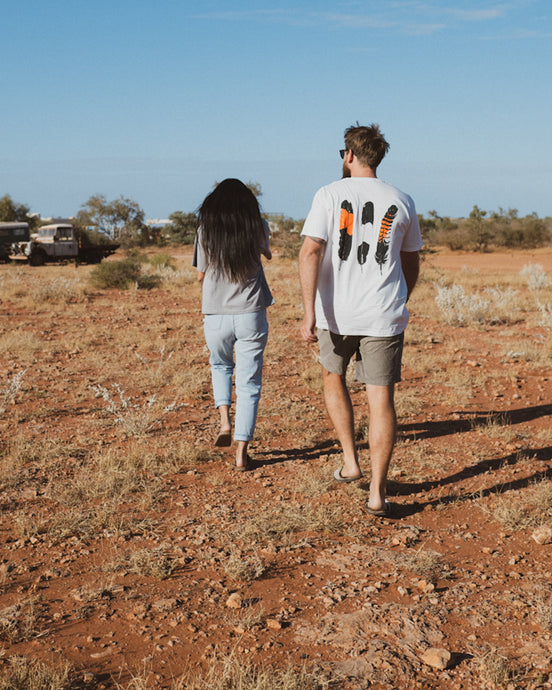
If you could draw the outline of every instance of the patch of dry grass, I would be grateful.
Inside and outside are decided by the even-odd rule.
[[[550,479],[544,478],[520,491],[515,500],[510,496],[498,496],[496,500],[491,507],[487,507],[483,502],[479,503],[481,508],[506,529],[515,530],[521,530],[540,525],[552,518],[552,483]]]
[[[429,581],[434,581],[437,579],[445,579],[448,573],[448,569],[443,561],[442,555],[435,551],[423,547],[418,549],[412,549],[395,554],[394,559],[395,564],[399,567],[404,568]]]
[[[189,674],[174,686],[174,690],[321,690],[331,687],[319,674],[313,675],[305,669],[295,669],[291,667],[281,670],[255,666],[232,654],[225,656],[216,653],[215,657],[205,672],[201,674]]]
[[[437,285],[436,303],[441,312],[442,318],[445,323],[453,325],[464,325],[469,324],[481,327],[488,324],[501,323],[511,323],[519,320],[517,297],[517,292],[509,288],[489,287],[470,294],[465,289],[463,285],[454,284],[451,286]]]
[[[334,484],[334,480],[332,474],[326,467],[321,468],[307,468],[307,471],[301,474],[295,487],[296,492],[307,497],[316,497],[327,493]]]
[[[482,679],[487,686],[495,688],[500,687],[506,687],[511,681],[515,679],[516,674],[510,669],[508,656],[495,648],[488,648],[475,653],[474,656],[477,662]]]
[[[0,332],[0,354],[12,357],[17,356],[18,361],[25,362],[29,362],[33,360],[36,353],[44,349],[44,344],[43,340],[31,331],[20,329],[7,329],[3,332]]]
[[[104,570],[108,572],[117,572],[130,573],[144,577],[152,577],[163,580],[169,578],[173,573],[177,566],[176,560],[162,547],[156,547],[152,548],[143,548],[136,551],[119,554],[114,561],[105,565]]]
[[[314,363],[306,368],[301,374],[301,379],[305,384],[309,390],[318,393],[323,393],[323,385],[322,366],[318,363]]]
[[[224,566],[224,570],[232,579],[246,582],[250,582],[261,577],[267,571],[267,566],[257,552],[245,553],[233,546],[228,557],[225,562]]]
[[[288,502],[283,506],[270,506],[267,510],[248,516],[233,528],[232,533],[233,538],[245,544],[263,543],[271,539],[283,539],[285,535],[289,535],[299,532],[307,531],[327,533],[333,533],[340,532],[343,526],[343,515],[340,506],[318,506],[306,503],[302,505]]]
[[[70,690],[75,687],[81,687],[77,680],[72,673],[69,665],[65,664],[58,668],[53,668],[36,659],[19,656],[11,656],[6,660],[6,664],[0,676],[0,690]]]
[[[40,624],[40,615],[45,605],[37,598],[31,598],[20,602],[0,611],[0,640],[13,644],[20,642],[28,641],[43,635],[47,634],[47,630],[41,629]]]
[[[53,304],[66,304],[84,302],[88,301],[89,293],[86,284],[82,281],[80,277],[73,278],[63,277],[60,276],[49,280],[33,283],[28,294],[34,305],[50,307]]]

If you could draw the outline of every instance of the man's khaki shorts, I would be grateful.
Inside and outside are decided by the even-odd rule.
[[[388,337],[359,336],[339,335],[324,329],[317,329],[320,348],[320,357],[322,366],[329,372],[344,376],[352,356],[356,355],[355,375],[356,379],[366,384],[386,386],[399,382],[401,378],[401,368],[404,334]]]

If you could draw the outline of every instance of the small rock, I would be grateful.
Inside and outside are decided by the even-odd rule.
[[[279,630],[283,627],[282,626],[281,622],[275,619],[267,619],[266,624],[267,628],[274,630]]]
[[[548,525],[542,525],[535,529],[532,534],[532,537],[537,543],[542,545],[552,543],[552,526]]]
[[[164,598],[155,601],[152,606],[156,609],[161,612],[167,612],[172,610],[176,608],[178,603],[176,598]]]
[[[93,659],[101,659],[113,653],[113,648],[109,648],[105,650],[105,651],[93,653],[90,654],[90,658]]]
[[[422,579],[416,583],[416,587],[425,593],[429,594],[435,590],[435,587],[433,583],[427,581]]]
[[[243,602],[241,595],[237,592],[233,592],[228,598],[226,602],[226,607],[236,609],[241,609]]]
[[[431,648],[422,653],[421,660],[428,665],[436,669],[445,670],[451,662],[451,654],[448,650],[444,649]]]

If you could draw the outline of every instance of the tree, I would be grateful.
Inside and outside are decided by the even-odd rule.
[[[257,182],[249,181],[245,184],[252,192],[258,200],[262,195],[262,193],[261,184]]]
[[[29,216],[30,208],[23,204],[17,203],[12,200],[11,196],[7,194],[0,198],[0,221],[5,222],[27,222],[32,230],[37,224],[37,220],[34,216]]]
[[[130,246],[147,243],[149,239],[148,230],[144,221],[145,213],[136,202],[122,196],[108,203],[104,195],[94,195],[83,205],[77,216],[78,225],[85,230],[94,230],[104,232],[109,235],[112,239],[120,241],[124,246]]]
[[[486,251],[492,238],[492,233],[490,232],[488,223],[485,221],[486,211],[481,209],[476,204],[470,213],[467,223],[472,241],[475,243],[476,248],[480,251]]]
[[[194,242],[197,225],[197,217],[195,213],[185,213],[180,211],[176,211],[169,215],[170,224],[166,226],[166,230],[170,235],[170,239],[176,242],[184,244],[190,244]]]

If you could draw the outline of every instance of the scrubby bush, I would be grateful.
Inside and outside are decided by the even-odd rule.
[[[304,220],[297,220],[276,214],[271,214],[267,216],[271,229],[272,234],[271,239],[271,245],[272,249],[279,252],[283,257],[292,259],[297,258],[303,239],[300,235],[304,224]]]
[[[548,277],[542,266],[539,264],[525,264],[520,272],[520,276],[526,280],[529,289],[534,290],[540,290],[546,288],[549,283]]]
[[[168,254],[155,254],[149,258],[149,262],[153,267],[160,268],[167,268],[175,270],[175,265],[173,257]]]
[[[461,325],[469,323],[481,324],[506,323],[514,320],[517,307],[516,299],[517,293],[509,287],[505,290],[497,288],[487,288],[481,293],[467,294],[463,286],[458,284],[454,284],[450,287],[437,285],[436,303],[442,313],[445,323]]]
[[[119,289],[126,289],[139,281],[142,271],[140,263],[130,257],[124,260],[104,262],[96,266],[91,270],[89,278],[92,285],[97,288],[104,289],[116,288]]]

